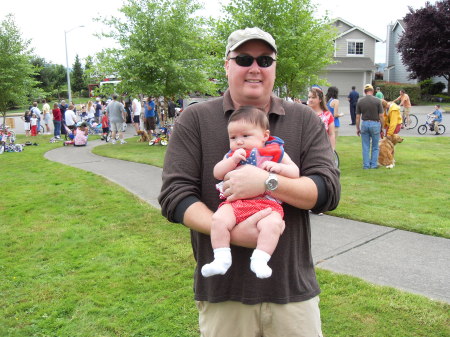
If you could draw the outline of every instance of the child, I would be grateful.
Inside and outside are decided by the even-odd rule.
[[[37,129],[38,121],[37,117],[35,113],[33,113],[31,119],[30,117],[31,132],[31,136],[37,136]]]
[[[24,122],[24,130],[27,138],[28,137],[30,136],[31,124],[31,119],[30,112],[28,109],[26,112],[25,110],[24,116],[21,116],[21,118]]]
[[[105,111],[101,118],[102,130],[103,131],[101,140],[107,140],[107,136],[109,132],[109,122],[107,112]]]
[[[267,264],[276,247],[284,228],[282,220],[284,213],[279,201],[270,196],[270,191],[253,199],[239,200],[231,202],[226,201],[221,204],[213,216],[211,231],[211,240],[214,251],[214,261],[203,266],[201,271],[203,276],[207,277],[220,274],[225,274],[231,265],[232,261],[230,246],[230,232],[234,226],[253,214],[268,207],[272,208],[271,214],[257,222],[259,233],[256,247],[251,258],[250,268],[258,278],[266,278],[271,276],[272,270]],[[253,107],[242,107],[230,115],[228,123],[228,131],[230,142],[230,151],[225,156],[214,168],[214,175],[216,179],[222,180],[227,173],[233,170],[240,164],[252,164],[270,172],[269,179],[273,172],[293,179],[299,177],[299,169],[296,165],[284,151],[282,140],[276,137],[270,137],[269,123],[265,112]]]
[[[434,120],[433,123],[435,134],[435,135],[439,135],[439,125],[442,121],[442,112],[440,109],[440,105],[435,105],[435,111],[426,115],[431,116],[429,117],[433,116]]]
[[[88,134],[88,130],[86,122],[82,122],[77,128],[75,132],[74,143],[75,146],[83,146],[87,145]]]

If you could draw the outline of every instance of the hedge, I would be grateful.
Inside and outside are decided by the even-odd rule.
[[[385,100],[391,101],[400,96],[399,92],[401,88],[408,94],[413,105],[419,104],[421,100],[421,89],[419,84],[408,84],[393,82],[379,81],[375,81],[374,87],[380,87],[381,91],[384,95]]]

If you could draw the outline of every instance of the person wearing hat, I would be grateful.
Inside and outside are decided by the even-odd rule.
[[[356,125],[357,135],[361,136],[362,144],[363,169],[374,169],[378,168],[379,141],[381,132],[381,128],[384,123],[383,118],[383,109],[381,100],[373,96],[374,92],[373,86],[370,84],[366,84],[364,88],[365,97],[359,99],[356,108]]]
[[[162,177],[163,181],[161,192],[158,198],[163,215],[171,222],[180,223],[191,229],[191,242],[197,265],[194,277],[194,289],[199,315],[200,335],[205,336],[322,336],[319,305],[320,288],[317,283],[311,251],[311,234],[309,210],[319,213],[334,209],[338,204],[340,196],[339,170],[334,166],[332,149],[321,120],[305,105],[284,100],[273,95],[277,60],[277,46],[272,36],[256,27],[238,30],[230,34],[225,53],[225,69],[229,87],[222,97],[188,106],[176,121],[166,154]],[[244,165],[226,174],[223,180],[223,194],[228,202],[255,197],[267,193],[283,202],[285,229],[273,254],[268,262],[273,271],[270,277],[261,280],[249,269],[249,263],[258,238],[257,222],[272,212],[270,208],[258,212],[235,226],[230,234],[231,244],[232,265],[224,275],[205,277],[201,274],[201,267],[214,259],[210,237],[212,216],[221,202],[215,185],[218,181],[214,179],[213,170],[215,165],[229,149],[227,122],[232,112],[244,106],[258,107],[268,114],[270,134],[284,139],[286,152],[300,169],[301,178],[290,178],[265,171],[253,165]]]

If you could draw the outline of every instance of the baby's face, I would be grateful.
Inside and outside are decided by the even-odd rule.
[[[230,145],[230,149],[233,151],[237,149],[242,148],[246,150],[250,150],[254,148],[262,148],[269,137],[269,130],[265,130],[260,127],[253,124],[241,121],[235,121],[228,124],[228,130]]]

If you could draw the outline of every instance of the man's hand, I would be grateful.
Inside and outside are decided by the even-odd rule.
[[[262,194],[265,192],[265,187],[264,183],[268,176],[267,172],[252,165],[243,165],[226,174],[223,180],[224,182],[223,186],[224,194],[228,201],[233,201],[235,200],[252,198]]]

